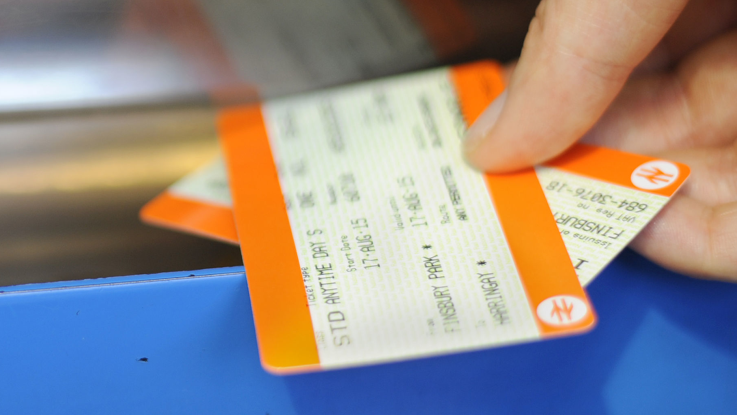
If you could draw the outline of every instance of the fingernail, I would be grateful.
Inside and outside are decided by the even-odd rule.
[[[472,151],[481,144],[483,140],[494,126],[500,115],[507,98],[507,91],[504,91],[488,106],[467,131],[464,140],[464,145],[466,152]]]

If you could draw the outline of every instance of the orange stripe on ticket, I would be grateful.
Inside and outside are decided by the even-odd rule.
[[[625,153],[615,150],[578,143],[571,147],[562,155],[543,164],[552,167],[637,190],[669,197],[673,195],[687,178],[690,172],[689,167],[683,164],[670,161],[664,161],[656,158],[628,153]]]
[[[534,170],[529,169],[517,173],[498,175],[486,175],[486,181],[491,193],[497,213],[521,279],[541,331],[544,336],[590,328],[595,322],[593,310],[579,281],[544,194]],[[540,310],[545,300],[557,298],[565,304],[586,308],[584,316],[574,316],[570,312],[556,315],[554,310]],[[570,302],[567,297],[580,300],[583,304]]]
[[[219,129],[228,167],[238,231],[243,259],[245,264],[261,358],[264,367],[274,372],[304,371],[320,363],[299,260],[264,121],[259,106],[249,106],[222,111],[219,121]]]
[[[232,211],[230,208],[183,198],[166,191],[145,205],[140,212],[140,217],[142,221],[153,225],[176,229],[181,231],[219,240],[237,245],[239,243]]]
[[[451,68],[451,76],[461,107],[462,113],[467,124],[470,126],[473,122],[498,95],[502,93],[505,87],[501,66],[497,63],[490,61],[481,61],[474,63],[455,66]]]
[[[596,319],[587,296],[580,284],[538,179],[533,168],[516,173],[500,175],[486,175],[486,181],[524,288],[542,335],[547,336],[592,328]],[[470,125],[503,90],[504,86],[500,67],[487,61],[453,68],[452,74],[466,122]]]

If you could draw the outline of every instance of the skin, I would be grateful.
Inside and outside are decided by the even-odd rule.
[[[691,167],[692,173],[686,185],[632,243],[633,248],[663,266],[689,275],[737,282],[737,0],[542,0],[530,26],[519,61],[509,67],[510,76],[507,93],[490,106],[469,130],[464,147],[467,161],[481,170],[492,172],[511,171],[543,162],[563,152],[577,140],[683,162]]]

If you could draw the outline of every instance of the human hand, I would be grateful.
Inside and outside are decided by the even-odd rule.
[[[559,154],[581,137],[587,142],[683,162],[692,168],[691,176],[679,193],[632,243],[632,247],[663,266],[696,276],[737,281],[737,29],[737,0],[585,0],[543,0],[530,27],[521,56],[511,75],[507,92],[493,103],[469,130],[465,144],[466,159],[478,168],[492,172],[509,171],[540,163]]]

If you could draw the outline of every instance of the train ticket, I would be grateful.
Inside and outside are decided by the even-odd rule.
[[[503,88],[499,67],[486,62],[380,80],[226,111],[221,117],[220,132],[229,171],[220,160],[178,183],[142,209],[144,220],[241,244],[249,281],[263,365],[272,372],[285,373],[363,365],[503,345],[580,332],[594,326],[595,314],[579,282],[588,283],[658,211],[688,175],[687,166],[580,144],[544,166],[509,175],[482,175],[466,165],[460,155],[461,138],[467,126]]]
[[[511,344],[584,331],[593,326],[596,316],[578,280],[534,170],[499,176],[485,176],[465,164],[460,153],[461,137],[467,126],[503,88],[500,67],[490,63],[440,69],[266,102],[259,106],[230,109],[221,114],[219,131],[226,160],[237,229],[248,280],[263,366],[277,374],[363,365]],[[542,251],[530,239],[546,246]]]

